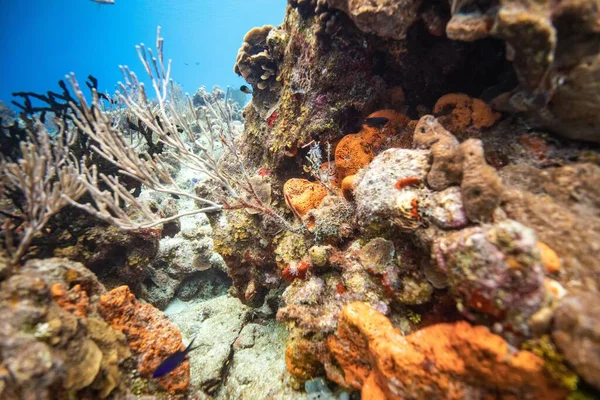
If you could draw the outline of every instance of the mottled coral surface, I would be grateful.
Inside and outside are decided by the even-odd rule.
[[[500,337],[491,333],[487,328],[473,326],[465,322],[433,325],[405,337],[393,326],[387,318],[363,303],[352,303],[344,308],[336,334],[329,339],[328,346],[343,375],[343,381],[335,370],[328,374],[342,385],[361,390],[363,398],[370,399],[438,398],[461,399],[474,396],[480,398],[493,395],[503,397],[558,399],[565,396],[564,390],[556,387],[545,373],[543,360],[532,353],[513,349]]]
[[[101,296],[99,311],[103,318],[110,324],[112,328],[120,331],[125,334],[129,346],[138,357],[137,368],[141,376],[150,378],[162,361],[175,352],[183,349],[181,334],[177,328],[169,321],[163,313],[152,306],[138,301],[127,286],[121,286]],[[167,375],[158,379],[161,386],[170,392],[185,392],[189,385],[189,361],[184,361],[177,368]]]

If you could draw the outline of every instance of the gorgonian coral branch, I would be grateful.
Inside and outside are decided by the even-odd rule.
[[[20,143],[21,155],[19,159],[11,160],[0,155],[0,164],[2,188],[6,197],[11,200],[13,210],[3,210],[4,221],[3,228],[5,236],[4,246],[8,254],[11,265],[16,265],[26,253],[33,239],[40,234],[52,216],[70,203],[66,198],[77,200],[86,192],[85,186],[78,178],[80,172],[78,164],[71,155],[68,148],[73,142],[75,138],[73,130],[67,128],[62,121],[56,120],[60,130],[57,135],[51,137],[43,124],[39,121],[35,121],[34,132],[30,132],[30,138]]]

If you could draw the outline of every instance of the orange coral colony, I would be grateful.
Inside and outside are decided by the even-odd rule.
[[[375,155],[370,144],[363,138],[362,133],[353,134],[345,135],[336,146],[335,155],[335,159],[338,181],[342,181],[347,176],[356,174],[359,170],[367,165],[371,162]]]
[[[538,249],[539,249],[542,262],[545,267],[546,271],[551,274],[555,274],[559,272],[561,268],[560,260],[556,252],[543,242],[538,242],[537,245]]]
[[[410,148],[412,140],[412,135],[403,132],[410,122],[408,117],[393,110],[380,110],[369,115],[366,119],[379,118],[385,118],[389,120],[381,127],[371,127],[364,123],[359,133],[346,135],[338,143],[335,150],[335,162],[338,180],[340,183],[345,177],[356,174],[359,170],[369,164],[378,152],[389,147],[401,147]]]
[[[283,188],[283,192],[286,203],[298,218],[302,218],[309,211],[318,207],[323,199],[327,194],[327,189],[319,183],[297,178],[293,178],[286,181]]]
[[[343,371],[343,375],[330,370],[328,376],[344,387],[362,390],[362,398],[369,399],[436,398],[455,399],[468,398],[486,391],[511,398],[534,398],[553,399],[564,398],[566,392],[557,386],[545,373],[543,359],[530,352],[513,350],[501,337],[492,333],[484,326],[473,326],[466,322],[444,323],[430,326],[406,336],[393,327],[389,319],[366,304],[357,301],[343,308],[336,335],[329,337],[328,347],[337,364]]]
[[[138,302],[127,286],[120,286],[101,296],[99,311],[104,320],[114,329],[124,333],[129,346],[138,357],[137,368],[141,376],[149,378],[164,359],[176,352],[184,349],[180,332],[167,318],[164,314],[156,309],[150,304]],[[182,393],[188,389],[190,377],[189,361],[184,361],[170,373],[158,380],[159,384],[169,392]]]
[[[349,201],[353,201],[354,199],[355,181],[355,175],[349,175],[344,178],[341,184],[341,191],[344,198]]]
[[[387,118],[388,122],[380,128],[369,127],[367,124],[363,125],[360,133],[362,134],[364,139],[374,147],[378,147],[384,144],[385,140],[390,137],[401,135],[403,133],[403,129],[409,124],[410,119],[405,115],[389,109],[384,109],[372,113],[365,119],[368,120],[374,118]],[[407,137],[411,137],[410,133]]]
[[[489,105],[480,99],[474,98],[462,93],[450,93],[439,98],[434,107],[434,113],[442,125],[454,134],[464,134],[471,127],[478,129],[491,127],[500,117],[500,113],[494,112]]]
[[[63,309],[80,318],[86,318],[88,313],[89,303],[89,298],[86,292],[81,287],[78,283],[69,289],[62,283],[56,283],[51,286],[51,293],[54,301]]]

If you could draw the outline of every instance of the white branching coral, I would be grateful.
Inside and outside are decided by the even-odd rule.
[[[17,197],[19,201],[13,201],[15,208],[2,213],[4,218],[3,229],[5,235],[4,244],[10,262],[13,266],[23,257],[35,236],[40,234],[52,216],[69,204],[68,199],[78,200],[86,191],[85,185],[78,179],[80,172],[78,164],[70,154],[69,147],[75,139],[74,132],[59,122],[59,132],[52,138],[42,122],[36,121],[28,140],[20,143],[21,158],[12,161],[0,155],[0,164],[1,198]]]
[[[154,89],[155,100],[149,100],[144,83],[140,82],[136,74],[125,66],[121,66],[124,82],[119,83],[120,89],[116,95],[128,111],[142,124],[156,136],[159,142],[175,154],[180,162],[188,167],[213,179],[225,190],[228,199],[222,199],[222,204],[196,196],[179,188],[158,156],[152,157],[148,154],[139,154],[124,138],[121,131],[111,124],[110,118],[101,111],[98,94],[94,91],[91,106],[86,100],[73,73],[66,77],[80,105],[77,109],[75,124],[96,142],[92,147],[98,154],[119,168],[119,173],[136,179],[148,188],[159,192],[188,197],[205,206],[164,219],[158,217],[137,200],[119,181],[117,177],[97,174],[94,167],[89,168],[83,165],[81,178],[96,204],[80,204],[66,196],[66,201],[124,229],[148,228],[187,215],[229,209],[250,209],[275,218],[288,229],[292,229],[291,225],[268,205],[263,200],[257,191],[235,144],[236,130],[233,125],[233,106],[226,95],[224,102],[206,100],[202,108],[195,108],[190,96],[186,95],[187,107],[182,107],[172,100],[170,94],[175,91],[170,75],[171,61],[165,64],[163,53],[163,42],[159,27],[157,33],[157,56],[142,44],[135,48]],[[231,153],[238,166],[237,174],[233,176],[220,166],[218,155],[221,145]],[[142,211],[143,219],[132,220],[119,204],[123,201]],[[108,186],[110,190],[101,191],[98,187],[99,180]]]
[[[331,193],[335,192],[332,185],[332,182],[335,178],[335,171],[333,167],[333,163],[331,160],[331,145],[328,141],[325,145],[326,155],[326,162],[323,161],[323,154],[320,143],[314,139],[306,156],[307,165],[304,166],[305,172],[309,173],[318,181],[325,186],[327,190]]]
[[[74,97],[70,98],[68,122],[58,120],[60,132],[53,138],[41,123],[37,122],[31,139],[21,144],[22,158],[16,161],[1,158],[1,187],[3,191],[11,191],[24,199],[12,198],[15,211],[0,211],[4,216],[5,246],[12,264],[17,264],[25,254],[35,235],[40,234],[50,218],[64,207],[70,204],[123,229],[146,229],[188,215],[218,211],[224,209],[248,209],[274,218],[287,229],[294,230],[292,226],[268,204],[270,196],[262,196],[246,169],[235,142],[237,132],[233,120],[233,106],[226,95],[224,100],[204,98],[204,107],[196,108],[188,94],[183,101],[172,98],[176,88],[170,78],[171,61],[165,64],[163,56],[163,42],[159,27],[157,32],[156,55],[142,44],[137,47],[138,55],[152,84],[155,99],[149,100],[145,86],[127,66],[121,66],[124,80],[112,101],[113,111],[103,112],[103,101],[109,97],[98,93],[95,85],[88,85],[92,92],[91,103],[86,99],[74,74],[66,76]],[[189,168],[215,180],[226,194],[218,202],[200,197],[179,187],[159,153],[140,152],[139,146],[123,133],[123,119],[129,122],[132,116],[143,129],[157,140],[164,150],[176,155],[178,161]],[[148,189],[159,192],[192,199],[201,207],[163,218],[138,199],[119,179],[121,175],[135,179]],[[87,137],[91,149],[104,159],[119,169],[116,175],[103,174],[86,156],[77,161],[68,148],[75,142],[78,132]],[[223,149],[230,152],[237,165],[237,170],[232,173],[220,166],[219,157]],[[115,108],[114,99],[118,99],[119,106]],[[6,193],[0,193],[3,200]]]

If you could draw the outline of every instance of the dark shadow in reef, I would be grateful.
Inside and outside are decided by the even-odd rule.
[[[437,100],[445,94],[456,92],[465,93],[473,97],[483,97],[492,98],[497,94],[513,89],[517,83],[511,63],[506,60],[505,45],[502,40],[488,38],[470,42],[462,42],[451,40],[444,36],[432,36],[422,22],[417,22],[408,30],[406,41],[406,52],[394,59],[389,50],[384,58],[380,51],[375,53],[375,72],[386,71],[383,75],[390,88],[399,84],[404,90],[410,118],[417,118],[416,106],[421,105],[431,109]],[[393,44],[385,40],[375,47],[383,49]]]

